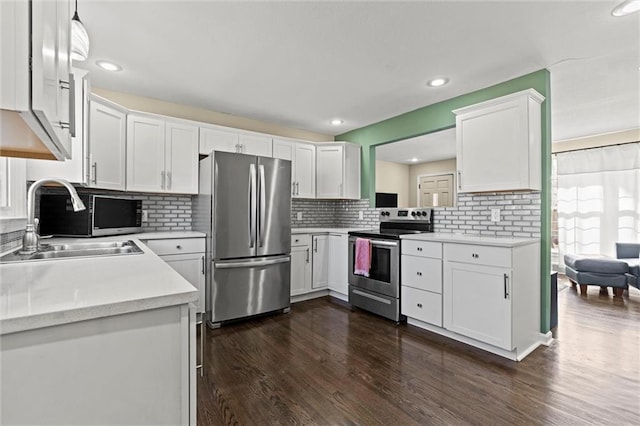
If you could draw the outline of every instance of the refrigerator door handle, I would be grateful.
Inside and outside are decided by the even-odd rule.
[[[259,246],[263,248],[264,240],[265,219],[266,213],[266,191],[265,170],[264,165],[259,165],[259,216],[258,222],[259,230]]]
[[[290,256],[284,256],[273,259],[256,260],[236,262],[236,261],[229,262],[225,261],[221,262],[215,262],[214,268],[219,269],[246,268],[251,268],[261,266],[268,266],[277,264],[290,262]]]
[[[250,176],[249,181],[248,195],[249,199],[249,247],[254,248],[256,237],[256,219],[255,215],[256,209],[256,197],[257,193],[256,188],[256,173],[255,164],[250,164],[249,173]]]

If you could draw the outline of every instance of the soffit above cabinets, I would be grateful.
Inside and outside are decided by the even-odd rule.
[[[223,2],[177,1],[122,2],[85,0],[78,6],[92,42],[91,56],[81,66],[89,68],[94,86],[208,109],[326,134],[335,135],[545,68],[551,69],[552,123],[553,140],[557,140],[640,127],[640,13],[616,19],[610,13],[615,1],[552,2],[524,1],[389,2]],[[123,70],[112,74],[97,67],[94,61],[107,58],[123,66]],[[437,76],[448,76],[450,83],[438,88],[425,87],[427,80]],[[339,127],[329,123],[336,116],[345,120]]]

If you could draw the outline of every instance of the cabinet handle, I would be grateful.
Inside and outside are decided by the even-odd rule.
[[[299,182],[296,182],[296,195],[299,195]]]
[[[462,184],[461,175],[461,171],[459,170],[457,171],[458,181],[458,189],[461,189],[461,182]]]
[[[165,172],[163,171],[160,172],[161,176],[161,188],[164,189],[165,187]]]
[[[421,247],[417,247],[417,251],[421,252],[422,250],[423,252],[423,248]]]
[[[422,272],[417,272],[418,277],[419,276],[422,276]]]
[[[171,172],[166,172],[167,180],[167,189],[171,189],[172,185],[172,177]]]
[[[310,259],[310,250],[308,247],[306,250],[306,263],[309,263]]]
[[[318,240],[314,238],[314,242],[313,240],[314,246],[314,252],[318,253],[316,252],[318,252],[317,246]]]
[[[479,258],[479,254],[475,253],[472,253],[472,258],[478,259]]]
[[[63,129],[70,129],[70,122],[66,122],[60,121],[58,123],[60,128]]]
[[[69,74],[69,82],[67,82],[68,87],[70,92],[69,93],[69,111],[70,131],[70,135],[75,138],[77,133],[76,123],[75,116],[76,109],[75,100],[75,86],[73,74]],[[61,80],[61,86],[63,89],[62,84],[63,82]]]
[[[203,256],[201,257],[202,263],[202,275],[205,275],[205,256]]]
[[[176,249],[181,250],[182,248],[182,246],[178,244],[177,246],[176,244]]]
[[[292,183],[292,188],[291,195],[295,196],[296,195],[295,191],[296,185],[295,187],[295,182]]]
[[[62,89],[66,90],[70,90],[71,86],[69,81],[59,80],[59,87]]]
[[[508,274],[505,273],[504,276],[504,298],[507,299],[508,299],[509,295],[508,288]]]
[[[92,182],[95,184],[97,184],[97,162],[93,162],[92,166],[93,176]]]
[[[417,303],[417,307],[421,308],[424,306],[420,303]]]

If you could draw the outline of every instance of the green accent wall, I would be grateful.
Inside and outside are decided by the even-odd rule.
[[[550,257],[551,219],[551,107],[550,72],[543,69],[538,71],[473,92],[427,106],[336,136],[335,140],[352,142],[362,145],[361,182],[361,194],[370,200],[372,207],[375,199],[375,147],[381,145],[450,128],[455,126],[455,116],[453,110],[527,89],[532,88],[546,97],[542,105],[542,146],[541,237],[541,318],[540,331],[546,333],[550,328],[550,271],[551,261]]]

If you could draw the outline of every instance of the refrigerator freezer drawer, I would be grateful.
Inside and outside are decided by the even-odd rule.
[[[290,307],[290,255],[219,261],[213,261],[213,278],[209,294],[210,302],[209,323],[216,323],[250,316]]]

